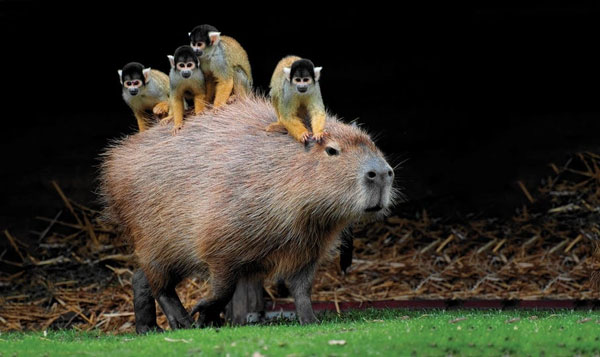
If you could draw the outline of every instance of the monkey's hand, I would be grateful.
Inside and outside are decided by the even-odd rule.
[[[179,124],[175,124],[172,129],[171,132],[171,133],[173,136],[177,135],[182,128],[183,127],[183,123]]]
[[[324,130],[318,133],[315,133],[311,136],[315,139],[314,140],[320,143],[322,142],[322,140],[326,138],[330,134],[326,131]]]
[[[172,116],[168,116],[159,121],[159,125],[164,126],[168,125],[174,118],[174,116],[170,115]]]
[[[310,140],[311,138],[311,133],[307,131],[300,135],[299,141],[303,144],[304,144]]]
[[[155,115],[160,117],[161,116],[168,114],[169,110],[169,102],[167,101],[163,101],[161,102],[160,102],[153,107],[153,112]]]

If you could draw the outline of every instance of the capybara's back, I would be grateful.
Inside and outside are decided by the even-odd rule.
[[[271,104],[263,98],[254,97],[240,100],[230,106],[189,119],[179,133],[173,136],[168,128],[159,126],[129,137],[114,145],[106,152],[102,168],[102,193],[109,213],[124,229],[133,242],[140,266],[146,275],[155,297],[168,286],[191,274],[203,274],[211,279],[214,294],[227,293],[241,275],[275,275],[292,280],[308,269],[312,285],[312,274],[321,259],[327,255],[342,229],[355,220],[383,216],[393,200],[393,171],[369,137],[360,129],[328,116],[326,127],[329,137],[321,143],[312,143],[305,147],[286,134],[265,132],[267,125],[277,120]]]

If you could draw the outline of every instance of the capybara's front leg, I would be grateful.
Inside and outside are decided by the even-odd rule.
[[[136,328],[136,332],[139,334],[143,334],[152,331],[162,332],[163,330],[157,325],[156,318],[156,313],[155,300],[152,294],[149,283],[144,272],[140,269],[135,272],[132,278],[132,283],[134,298],[134,308]]]
[[[306,324],[318,322],[313,310],[310,296],[315,272],[316,267],[316,263],[310,263],[297,273],[288,278],[288,283],[290,292],[294,298],[296,307],[296,310],[300,324]]]
[[[175,290],[175,286],[173,284],[158,292],[156,299],[167,318],[171,329],[188,328],[192,326],[193,321],[183,306]]]

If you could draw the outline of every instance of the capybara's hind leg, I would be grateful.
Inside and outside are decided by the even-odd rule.
[[[226,308],[226,315],[233,325],[244,325],[249,322],[257,322],[264,316],[263,279],[253,279],[249,277],[241,277],[238,281],[236,288],[231,300]],[[249,314],[257,314],[256,318],[249,321]]]
[[[188,328],[192,326],[193,321],[183,306],[175,290],[175,284],[171,284],[159,292],[156,299],[167,318],[171,329]]]
[[[229,277],[225,278],[221,278],[218,276],[212,276],[212,297],[208,299],[201,299],[189,314],[193,316],[196,312],[200,314],[195,324],[199,327],[218,326],[222,325],[222,320],[220,315],[224,310],[234,294],[238,278]]]
[[[316,264],[310,263],[297,273],[288,278],[289,289],[295,301],[296,309],[299,321],[302,324],[306,324],[318,322],[313,310],[310,296],[315,272]]]
[[[156,313],[155,300],[152,294],[149,283],[143,271],[141,270],[137,270],[132,277],[132,283],[134,298],[134,308],[136,328],[136,332],[139,334],[143,334],[152,331],[162,332],[162,329],[157,325],[156,318]]]

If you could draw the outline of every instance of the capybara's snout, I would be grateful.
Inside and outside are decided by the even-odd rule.
[[[370,212],[376,212],[389,207],[391,203],[391,193],[394,176],[393,168],[380,156],[371,156],[362,165],[362,178],[364,189],[365,187],[367,201],[365,211]]]

